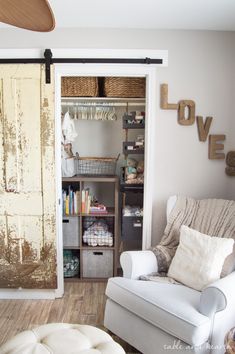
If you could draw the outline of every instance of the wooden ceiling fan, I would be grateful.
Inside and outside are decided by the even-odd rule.
[[[0,22],[1,22],[25,29],[41,32],[48,32],[53,30],[55,26],[55,19],[51,8],[47,0],[0,0]]]

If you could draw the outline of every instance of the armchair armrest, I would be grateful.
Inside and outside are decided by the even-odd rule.
[[[121,254],[120,261],[123,271],[123,275],[125,278],[134,279],[138,279],[140,275],[144,275],[149,274],[153,272],[157,272],[158,270],[157,259],[153,252],[151,251],[126,251]]]
[[[229,305],[235,306],[235,271],[225,277],[220,279],[208,286],[202,291],[200,299],[199,311],[203,314],[209,317],[213,316],[217,312],[222,311]]]

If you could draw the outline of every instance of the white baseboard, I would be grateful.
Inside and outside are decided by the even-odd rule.
[[[62,294],[58,294],[57,290],[43,290],[19,289],[1,289],[0,292],[0,299],[9,299],[7,300],[14,299],[41,299],[49,299],[51,300],[62,296]]]

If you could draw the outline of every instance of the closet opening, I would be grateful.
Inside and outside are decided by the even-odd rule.
[[[145,218],[146,194],[146,166],[149,162],[147,141],[151,140],[147,133],[149,122],[149,107],[146,111],[149,84],[147,75],[121,76],[101,75],[97,72],[95,76],[80,74],[73,75],[60,72],[58,89],[57,112],[61,112],[56,125],[60,128],[61,143],[60,141],[61,154],[60,158],[61,178],[58,182],[61,198],[60,219],[61,223],[60,250],[60,268],[64,273],[60,275],[61,283],[65,280],[80,281],[103,281],[110,277],[122,274],[119,262],[121,252],[128,250],[139,250],[147,248]],[[146,210],[147,220],[152,211],[151,207]]]

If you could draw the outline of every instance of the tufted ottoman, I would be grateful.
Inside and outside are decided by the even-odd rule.
[[[235,352],[235,327],[231,329],[227,334],[225,338],[225,343],[226,353],[224,354],[234,354]]]
[[[52,324],[47,324],[34,329],[25,331],[20,333],[5,343],[0,349],[0,354],[79,354],[125,354],[124,350],[122,349],[120,345],[113,341],[110,335],[103,331],[92,326],[60,323],[56,323]]]

